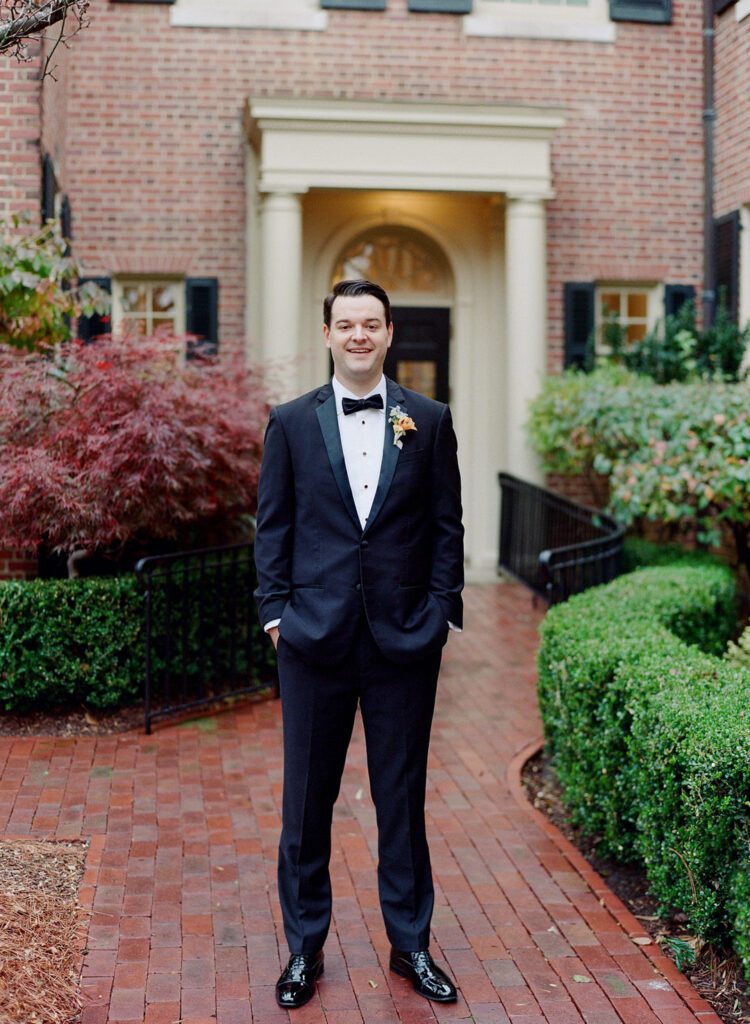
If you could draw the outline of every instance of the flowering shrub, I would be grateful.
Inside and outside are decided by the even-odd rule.
[[[184,362],[181,342],[162,336],[127,340],[104,337],[89,345],[77,343],[55,347],[45,355],[0,349],[0,546],[34,548],[40,544],[59,553],[137,551],[157,539],[186,543],[227,538],[241,520],[254,512],[264,423],[268,409],[262,385],[238,362],[214,359]]]
[[[623,524],[639,526],[648,521],[664,524],[676,535],[692,529],[701,544],[719,544],[724,523],[734,540],[738,560],[750,571],[750,388],[747,383],[698,382],[661,385],[610,366],[589,375],[569,372],[548,380],[531,410],[530,430],[532,441],[550,472],[601,474],[609,479],[609,511]]]

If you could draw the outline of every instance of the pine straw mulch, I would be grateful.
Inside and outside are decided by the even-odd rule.
[[[598,839],[584,836],[570,823],[569,814],[562,800],[559,783],[543,749],[524,766],[522,780],[527,796],[534,807],[542,811],[552,822],[577,848],[612,890],[618,896],[667,955],[671,957],[703,998],[707,1001],[725,1024],[750,1024],[750,994],[737,958],[731,950],[722,950],[703,943],[687,932],[685,914],[675,913],[666,917],[659,914],[659,904],[650,892],[645,873],[636,866],[623,864],[600,856],[597,852]]]
[[[82,953],[82,925],[78,894],[88,845],[81,842],[52,842],[29,840],[2,840],[0,844],[0,1024],[73,1024],[80,1019],[81,1003],[78,986]]]

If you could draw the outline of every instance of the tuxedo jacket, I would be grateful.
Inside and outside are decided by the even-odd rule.
[[[439,650],[446,641],[449,623],[462,625],[463,529],[456,441],[448,406],[387,381],[382,467],[374,499],[364,531],[360,524],[348,480],[338,424],[334,393],[331,383],[273,409],[268,424],[260,476],[255,551],[258,585],[256,596],[262,625],[277,618],[281,635],[302,657],[322,665],[335,664],[348,654],[363,610],[375,642],[387,659],[406,664]],[[395,445],[389,411],[397,405],[413,419],[417,429],[404,435],[401,448]]]

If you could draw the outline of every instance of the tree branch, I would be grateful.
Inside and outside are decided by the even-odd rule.
[[[11,17],[0,22],[0,53],[16,48],[26,39],[42,32],[65,19],[70,8],[75,8],[80,23],[89,5],[89,0],[47,0],[39,5],[30,0],[26,0],[22,3],[13,3],[11,7]]]

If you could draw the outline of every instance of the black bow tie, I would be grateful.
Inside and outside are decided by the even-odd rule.
[[[383,400],[381,394],[375,394],[368,397],[359,399],[351,399],[347,397],[342,397],[342,407],[345,415],[355,412],[361,411],[368,408],[379,409],[383,409]]]

